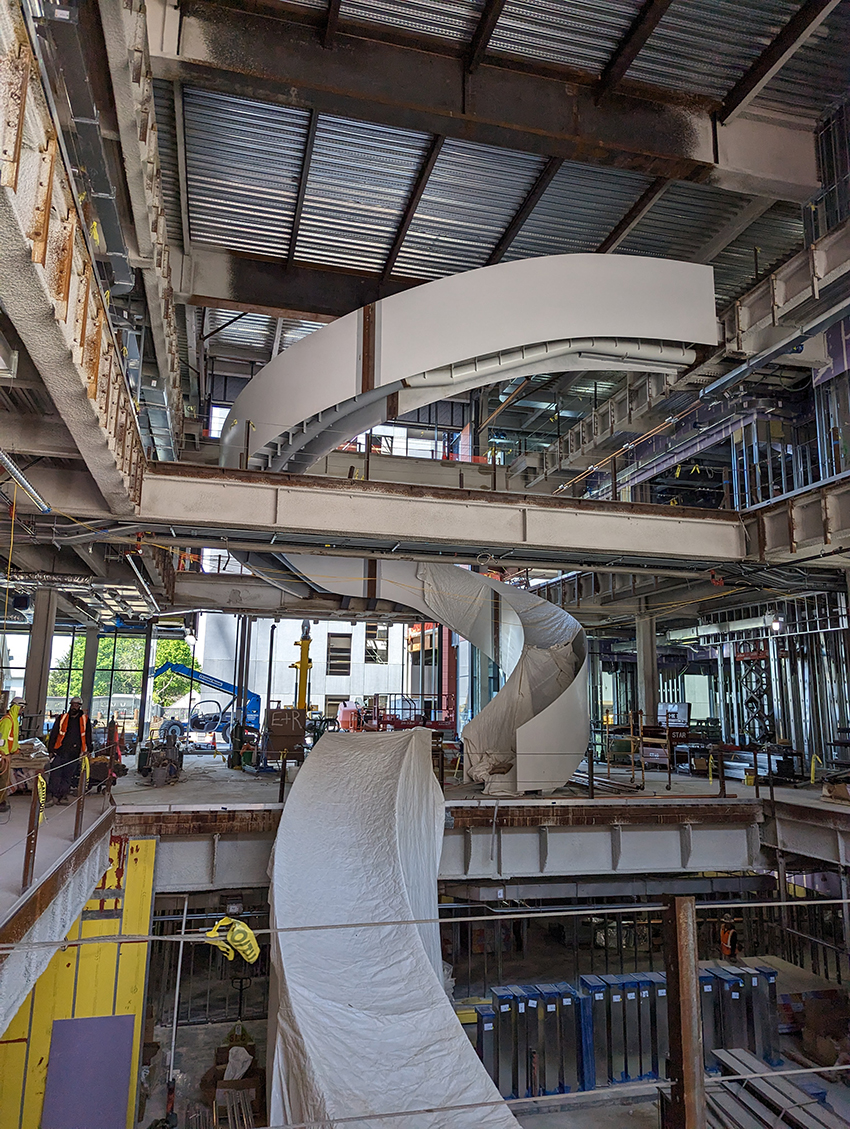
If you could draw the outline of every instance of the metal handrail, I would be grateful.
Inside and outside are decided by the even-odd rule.
[[[21,894],[25,893],[33,884],[39,828],[45,811],[40,798],[39,781],[44,779],[48,771],[42,768],[31,778],[32,790],[24,857]],[[81,769],[75,802],[76,808],[74,826],[71,838],[71,844],[77,842],[83,833],[83,827],[87,786],[90,778],[89,773],[83,770],[83,760],[89,760],[88,754],[81,756]],[[105,784],[104,810],[109,806],[115,806],[112,796],[112,786],[114,775],[115,754],[110,750],[107,778]]]

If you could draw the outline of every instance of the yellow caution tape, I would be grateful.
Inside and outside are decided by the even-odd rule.
[[[212,945],[216,946],[224,953],[228,960],[233,960],[236,951],[249,963],[255,963],[259,955],[259,946],[254,933],[244,922],[225,916],[218,921],[206,935]],[[225,926],[229,926],[225,936],[221,937],[218,930]]]
[[[817,763],[823,765],[823,761],[815,753],[811,760],[810,783],[815,784],[816,767]]]
[[[87,789],[90,778],[90,757],[87,755],[83,755],[81,763],[81,770],[85,778],[85,784]]]
[[[38,775],[36,782],[39,812],[38,819],[38,824],[43,821],[46,802],[47,788],[46,781],[42,775]]]

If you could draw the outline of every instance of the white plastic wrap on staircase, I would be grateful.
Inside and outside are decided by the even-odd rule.
[[[276,1125],[338,1117],[363,1117],[362,1129],[517,1129],[517,1122],[504,1104],[449,1112],[417,1113],[413,1111],[500,1101],[498,1091],[483,1068],[444,991],[438,925],[411,923],[437,917],[437,877],[444,822],[443,800],[431,766],[429,730],[418,729],[394,734],[326,734],[315,746],[298,775],[284,809],[270,867],[273,927],[352,926],[273,934],[273,959],[280,989],[271,1083],[270,1123]],[[376,1114],[412,1111],[385,1122],[373,1119]]]

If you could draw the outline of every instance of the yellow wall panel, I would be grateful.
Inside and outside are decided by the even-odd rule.
[[[136,1016],[127,1121],[128,1129],[133,1127],[144,1015],[144,999],[148,944],[119,944],[111,943],[86,945],[56,953],[0,1041],[0,1129],[34,1129],[41,1121],[53,1020],[127,1014]],[[68,935],[68,940],[120,934],[147,935],[150,929],[156,840],[132,840],[113,838],[110,845],[110,867]],[[110,916],[91,918],[88,914],[110,912]]]
[[[79,950],[77,982],[73,1017],[78,1018],[111,1015],[113,1010],[117,961],[117,946],[112,944],[82,946]],[[114,936],[120,925],[120,919],[108,918],[97,920],[84,920],[82,924],[82,937],[87,939],[99,936]]]
[[[39,1125],[43,1102],[53,1020],[72,1017],[78,954],[78,949],[69,949],[55,954],[47,968],[37,982],[31,994],[33,998],[26,1071],[26,1088],[23,1105],[22,1129]],[[79,937],[81,924],[79,918],[67,935],[70,939]]]
[[[27,1047],[32,999],[31,994],[25,1002],[0,1040],[0,1129],[18,1129],[20,1121],[21,1093],[21,1081],[25,1073]]]
[[[143,1036],[146,975],[149,945],[130,944],[120,946],[114,1014],[132,1014],[136,1016],[131,1067],[128,1127],[135,1125],[136,1094]],[[153,897],[153,881],[156,841],[151,839],[130,841],[127,856],[127,872],[124,893],[121,933],[131,935],[144,935],[150,933]]]

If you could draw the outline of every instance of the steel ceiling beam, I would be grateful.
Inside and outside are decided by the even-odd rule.
[[[785,64],[805,43],[842,0],[807,0],[724,98],[718,117],[720,123],[727,124],[750,104]]]
[[[181,219],[182,240],[185,251],[189,253],[191,249],[191,235],[188,196],[186,160],[185,125],[182,84],[174,83],[173,90],[174,97],[175,129],[178,172],[178,185]]]
[[[316,267],[295,262],[283,269],[283,259],[269,260],[241,256],[225,251],[201,249],[196,244],[192,257],[191,277],[180,291],[175,293],[175,301],[197,306],[261,313],[276,317],[307,318],[311,320],[328,321],[395,293],[403,291],[424,281],[419,279],[383,279],[378,275]]]
[[[478,68],[484,59],[491,38],[504,8],[505,0],[485,0],[485,4],[471,41],[466,63],[466,70],[469,75]]]
[[[564,163],[562,159],[554,157],[549,159],[539,175],[535,183],[522,203],[502,236],[487,261],[487,265],[493,265],[500,262],[543,196]]]
[[[445,138],[439,135],[434,137],[426,154],[409,197],[382,272],[382,279],[386,280],[391,275],[408,231],[444,144]]]
[[[658,200],[667,190],[672,182],[668,178],[660,177],[655,179],[596,249],[596,253],[609,253],[617,249],[625,240],[631,232],[647,214]]]
[[[671,169],[671,175],[687,178],[698,165],[714,160],[708,110],[629,97],[615,110],[595,106],[589,74],[584,85],[565,87],[564,72],[536,73],[499,64],[479,68],[474,86],[476,111],[465,105],[464,82],[466,59],[434,40],[424,41],[414,49],[377,38],[380,28],[352,36],[347,25],[337,33],[334,51],[324,50],[314,24],[228,4],[188,1],[181,10],[180,33],[149,42],[153,76],[229,94],[315,110],[390,126],[587,162],[661,172],[662,167]],[[151,0],[148,26],[157,26],[166,15],[163,0]]]
[[[315,13],[297,19],[280,1],[252,0],[250,6],[233,0],[186,0],[178,22],[165,0],[149,0],[147,25],[163,29],[148,45],[153,76],[235,96],[315,110],[347,118],[596,165],[623,168],[676,179],[702,179],[711,171],[713,184],[740,192],[805,201],[818,187],[813,137],[781,123],[747,123],[746,137],[733,127],[715,147],[714,100],[684,98],[661,89],[623,83],[615,96],[597,106],[593,91],[598,76],[562,67],[492,55],[476,73],[473,92],[466,81],[466,52],[456,44],[401,34],[391,41],[377,24],[341,22],[332,52],[323,49]],[[772,155],[781,149],[784,161],[778,166]]]
[[[622,79],[674,0],[646,0],[604,68],[596,88],[596,98],[597,102],[614,89]]]
[[[61,417],[52,415],[42,416],[29,416],[8,412],[0,412],[0,447],[13,456],[28,454],[39,458],[82,459],[79,450]]]
[[[692,261],[699,263],[710,263],[727,247],[739,237],[752,223],[763,215],[776,202],[773,198],[757,197],[751,200],[730,219],[693,257]]]
[[[617,554],[620,560],[643,557],[647,562],[662,544],[669,559],[718,563],[743,560],[749,552],[737,513],[566,499],[549,496],[358,481],[190,466],[186,464],[152,464],[145,477],[139,517],[147,530],[162,524],[200,529],[205,526],[274,534],[279,540],[333,548],[341,543],[366,555],[384,545],[391,559],[394,546],[451,555],[460,547],[489,555],[501,563],[517,564],[529,560],[566,562],[564,546],[588,558]]]
[[[299,183],[286,261],[288,266],[293,262],[295,253],[307,188],[319,116],[314,109],[310,115],[299,177]]]
[[[326,48],[333,46],[339,23],[341,0],[329,0],[325,21],[322,37],[323,46]]]

